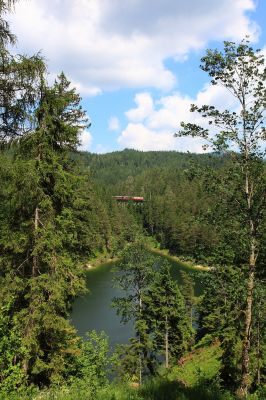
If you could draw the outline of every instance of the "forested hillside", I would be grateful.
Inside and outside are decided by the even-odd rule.
[[[157,151],[143,152],[130,149],[123,150],[125,151],[102,154],[81,153],[79,157],[89,168],[94,179],[101,183],[109,186],[113,185],[114,186],[130,177],[139,175],[149,169],[159,168],[178,169],[186,169],[193,161],[193,160],[201,165],[212,165],[216,168],[222,165],[224,161],[224,159],[218,155],[180,153],[173,151]]]
[[[209,105],[191,105],[191,111],[199,113],[211,129],[184,122],[176,136],[198,136],[207,140],[211,151],[205,154],[190,154],[171,151],[142,152],[128,149],[108,154],[92,154],[78,151],[80,133],[91,125],[81,104],[81,97],[62,71],[51,84],[44,59],[38,54],[32,56],[16,55],[8,49],[16,40],[5,17],[16,1],[0,0],[0,287],[0,399],[139,400],[266,399],[266,177],[265,148],[266,68],[263,54],[253,49],[245,39],[239,44],[225,41],[223,50],[207,51],[200,67],[210,75],[211,84],[224,86],[239,102],[237,111],[221,110]],[[132,335],[128,342],[111,349],[105,332],[90,331],[85,338],[80,337],[71,322],[70,315],[74,299],[87,292],[88,268],[93,260],[99,263],[107,258],[112,260],[113,285],[119,291],[110,304],[121,318],[121,324],[131,323]],[[195,278],[187,266],[192,266],[203,287],[201,297],[195,294]],[[182,265],[187,268],[181,275],[182,285],[178,283],[172,270]],[[114,196],[138,197],[138,201],[118,201]],[[173,268],[172,257],[179,262]]]
[[[230,256],[230,262],[240,264],[244,262],[245,252],[241,243],[241,220],[235,219],[233,228],[227,229],[226,222],[223,218],[236,193],[230,191],[230,176],[234,167],[233,162],[228,154],[184,154],[176,152],[141,152],[133,150],[124,150],[124,151],[101,155],[85,154],[80,154],[83,164],[89,168],[91,178],[100,186],[104,187],[109,197],[118,195],[137,196],[144,196],[144,204],[135,205],[131,204],[124,205],[118,204],[120,210],[129,210],[147,234],[156,238],[162,248],[169,249],[172,254],[193,258],[198,262],[212,265],[216,258]],[[258,260],[263,266],[264,255],[263,249],[259,256]],[[231,208],[231,218],[236,217],[234,207]],[[217,188],[217,181],[223,185]]]

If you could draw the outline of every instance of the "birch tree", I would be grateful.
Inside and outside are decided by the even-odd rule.
[[[238,190],[238,195],[228,209],[233,206],[242,217],[246,244],[246,258],[245,263],[247,267],[246,305],[244,312],[244,330],[242,334],[242,371],[238,393],[240,397],[245,397],[251,384],[250,367],[250,357],[251,337],[253,326],[253,306],[255,282],[255,277],[258,267],[262,230],[262,222],[265,217],[266,197],[265,150],[266,128],[265,124],[266,94],[266,72],[264,55],[258,50],[254,50],[250,45],[247,39],[238,44],[231,42],[225,42],[223,51],[215,50],[208,50],[206,56],[202,58],[202,70],[208,73],[211,79],[211,84],[220,86],[226,89],[229,96],[233,96],[237,105],[234,110],[228,109],[221,110],[212,105],[191,105],[191,111],[199,114],[205,121],[204,127],[191,123],[181,123],[182,128],[175,136],[185,136],[200,137],[206,140],[206,146],[210,146],[214,151],[231,153],[234,165],[234,172],[230,178],[235,181]]]

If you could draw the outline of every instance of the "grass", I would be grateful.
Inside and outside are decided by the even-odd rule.
[[[233,398],[227,393],[219,392],[218,384],[215,380],[220,364],[218,358],[222,354],[218,344],[214,344],[207,348],[198,349],[183,359],[182,366],[174,366],[169,374],[164,370],[160,371],[162,376],[148,379],[141,387],[137,388],[132,387],[129,383],[119,384],[113,383],[107,387],[99,390],[97,394],[91,394],[88,387],[81,387],[63,388],[50,390],[35,397],[35,400],[228,400]]]
[[[182,383],[186,386],[191,386],[196,385],[199,379],[204,379],[208,380],[213,379],[218,373],[220,366],[219,356],[223,355],[218,343],[215,344],[213,344],[206,348],[200,348],[191,353],[187,357],[183,357],[183,365],[174,366],[168,376],[169,380],[177,380]]]
[[[75,383],[71,386],[64,386],[52,388],[41,391],[30,397],[17,396],[5,398],[0,396],[0,400],[65,400],[235,400],[234,396],[228,392],[221,389],[217,378],[220,365],[219,359],[222,353],[218,343],[214,343],[207,347],[198,348],[182,359],[182,365],[176,365],[168,372],[162,370],[161,375],[153,378],[147,379],[141,387],[133,387],[128,383],[113,383],[104,388],[101,388],[95,393],[84,380],[79,383]],[[249,395],[248,400],[266,400],[265,391],[260,394]]]
[[[196,271],[207,271],[211,270],[211,267],[207,266],[200,265],[196,265],[196,264],[190,261],[184,261],[179,258],[180,257],[170,255],[169,252],[170,251],[166,249],[150,248],[148,249],[152,252],[151,253],[162,256],[166,258],[170,261],[173,261],[185,268]]]

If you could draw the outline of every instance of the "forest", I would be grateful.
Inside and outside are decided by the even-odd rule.
[[[0,337],[0,399],[175,400],[193,400],[266,399],[266,176],[265,151],[266,68],[264,55],[251,47],[247,38],[240,43],[225,42],[222,50],[208,50],[201,61],[201,67],[209,76],[213,85],[222,85],[239,101],[239,112],[216,109],[213,105],[191,106],[191,111],[202,116],[203,127],[185,121],[175,135],[200,137],[206,140],[210,151],[200,154],[160,151],[143,152],[131,149],[104,154],[94,154],[78,150],[80,132],[91,125],[81,105],[81,97],[62,71],[52,83],[48,83],[47,65],[40,54],[30,56],[15,54],[10,49],[16,40],[5,17],[16,1],[0,0]],[[111,350],[106,332],[89,331],[85,338],[80,337],[70,318],[73,301],[86,293],[87,265],[93,261],[113,260],[113,283],[122,295],[114,297],[111,304],[124,324],[131,320],[133,335],[128,342]],[[199,297],[195,292],[194,274],[182,271],[182,285],[174,279],[170,261],[173,257],[186,265],[192,266],[204,289]],[[145,198],[143,202],[118,202],[114,196],[136,196]]]

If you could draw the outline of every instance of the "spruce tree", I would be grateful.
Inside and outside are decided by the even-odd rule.
[[[213,270],[203,274],[201,279],[204,287],[204,293],[202,298],[197,307],[198,315],[198,337],[201,338],[208,334],[214,342],[218,340],[223,350],[220,375],[224,385],[232,390],[236,390],[240,382],[241,362],[241,355],[239,350],[241,349],[241,332],[244,326],[243,315],[243,309],[245,305],[245,291],[246,277],[244,272],[231,266],[222,265],[224,266],[218,266]]]
[[[153,276],[153,268],[155,260],[153,256],[148,251],[142,241],[137,241],[128,246],[122,253],[120,261],[118,265],[115,269],[114,284],[125,293],[123,297],[114,298],[113,302],[113,306],[117,308],[117,312],[121,317],[121,321],[125,323],[131,320],[134,324],[135,338],[132,338],[128,353],[131,358],[129,369],[134,371],[138,378],[139,384],[141,384],[143,379],[143,374],[147,368],[152,369],[151,354],[152,349],[148,329],[147,316],[145,312],[145,308],[146,294]],[[128,363],[128,359],[124,362]]]
[[[24,350],[20,357],[14,357],[14,364],[20,366],[28,382],[43,385],[58,381],[67,375],[78,353],[78,339],[73,328],[67,319],[71,298],[84,290],[84,283],[81,277],[79,245],[75,239],[78,233],[74,221],[75,210],[73,206],[76,201],[77,182],[81,183],[68,159],[68,151],[76,147],[80,130],[85,125],[84,114],[79,105],[79,98],[74,89],[69,89],[69,83],[62,74],[52,87],[43,87],[41,102],[36,112],[36,129],[23,136],[19,142],[13,167],[12,186],[12,200],[4,214],[5,237],[1,240],[1,296],[0,301],[3,306],[9,298],[14,298],[10,311],[12,329],[16,329],[21,340],[21,346]],[[76,251],[72,252],[74,246]]]
[[[173,280],[170,270],[170,265],[165,261],[155,273],[153,281],[146,292],[144,301],[145,305],[145,313],[147,317],[151,335],[154,343],[153,347],[155,352],[160,355],[164,354],[165,363],[165,367],[168,368],[173,360],[177,360],[189,347],[192,331],[186,311],[184,299],[179,289],[177,282]]]

